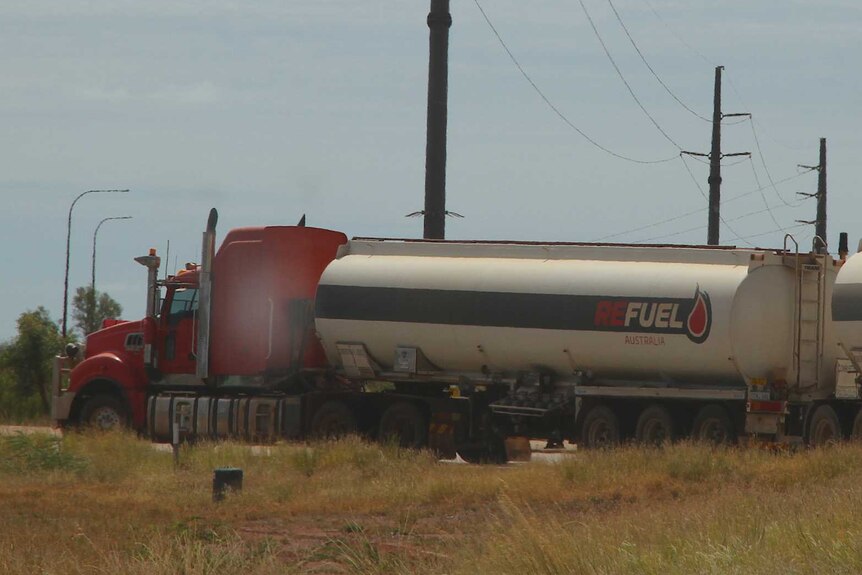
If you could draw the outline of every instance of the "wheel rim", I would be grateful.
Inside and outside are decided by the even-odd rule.
[[[90,421],[91,425],[101,430],[109,430],[118,428],[121,424],[121,418],[119,414],[115,409],[105,406],[96,409],[91,416]]]
[[[598,448],[604,448],[612,446],[615,441],[614,432],[613,428],[609,422],[602,420],[594,422],[590,427],[590,431],[588,435],[590,440],[590,446]]]
[[[711,418],[704,421],[701,427],[699,435],[699,439],[703,441],[715,444],[721,444],[727,442],[729,437],[729,433],[723,421],[718,418]]]
[[[669,437],[669,431],[664,422],[658,419],[650,419],[643,424],[643,428],[641,441],[645,443],[658,445],[664,443]]]

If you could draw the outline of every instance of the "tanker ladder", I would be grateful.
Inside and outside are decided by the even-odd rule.
[[[823,339],[826,295],[825,274],[825,256],[814,253],[801,255],[796,244],[795,252],[788,252],[787,245],[788,238],[795,244],[795,240],[789,234],[785,238],[785,252],[784,263],[794,269],[796,278],[796,297],[794,347],[793,355],[796,376],[795,387],[798,392],[816,389],[820,383],[820,375],[823,352]]]

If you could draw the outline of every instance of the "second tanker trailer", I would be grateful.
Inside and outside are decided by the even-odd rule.
[[[159,438],[169,437],[178,425],[187,436],[299,437],[356,431],[376,437],[396,436],[404,446],[431,446],[446,455],[502,459],[504,440],[519,437],[567,440],[589,447],[612,445],[629,438],[650,443],[689,435],[718,443],[753,436],[818,444],[862,431],[857,353],[862,353],[862,255],[839,259],[788,249],[772,250],[705,247],[347,239],[340,233],[305,227],[244,228],[229,233],[217,254],[214,250],[214,217],[204,239],[203,264],[156,282],[157,256],[141,259],[151,272],[148,319],[113,326],[91,335],[64,391],[58,374],[54,416],[61,421],[130,421]],[[106,358],[129,365],[108,377],[91,366]],[[161,311],[156,307],[162,287],[165,291]]]

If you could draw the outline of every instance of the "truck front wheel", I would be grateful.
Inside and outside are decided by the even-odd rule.
[[[128,415],[124,404],[120,399],[112,395],[100,394],[87,399],[80,411],[79,422],[81,426],[95,429],[101,431],[114,431],[128,427]]]

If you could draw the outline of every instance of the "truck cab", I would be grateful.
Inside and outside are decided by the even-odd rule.
[[[126,424],[141,431],[148,427],[147,399],[157,394],[267,394],[297,371],[323,368],[327,361],[313,330],[313,301],[320,275],[347,238],[340,232],[302,226],[249,227],[230,230],[216,254],[214,247],[216,213],[213,209],[203,241],[202,264],[191,264],[163,280],[157,279],[161,262],[155,250],[134,260],[148,268],[146,317],[135,322],[119,321],[87,336],[85,349],[54,360],[52,419],[58,424],[84,424],[104,429]]]
[[[146,426],[145,404],[151,385],[168,378],[171,382],[202,383],[195,379],[196,313],[198,304],[197,265],[189,265],[185,270],[154,284],[157,290],[151,297],[158,298],[159,304],[153,306],[154,313],[138,321],[106,320],[101,329],[87,335],[83,349],[70,349],[55,370],[52,416],[56,422],[71,422],[104,429],[126,424],[139,430]],[[157,258],[153,249],[147,258]]]

